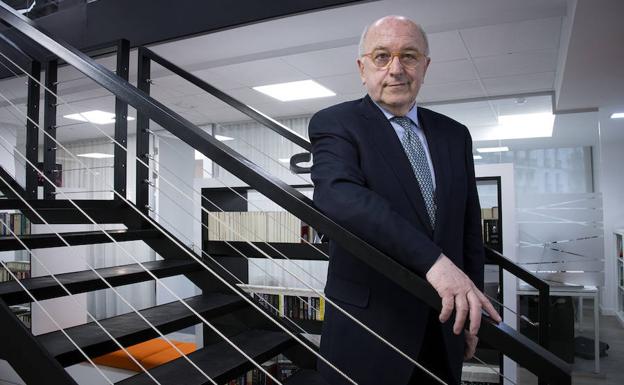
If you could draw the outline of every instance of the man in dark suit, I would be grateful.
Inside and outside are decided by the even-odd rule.
[[[318,208],[334,220],[430,282],[442,298],[443,310],[437,315],[423,303],[334,243],[330,242],[330,261],[325,294],[338,305],[449,384],[459,384],[463,359],[471,357],[476,347],[482,308],[498,323],[501,319],[483,293],[483,246],[481,237],[480,210],[475,181],[471,138],[466,127],[447,117],[416,106],[416,98],[430,61],[426,36],[420,26],[405,17],[391,16],[378,20],[366,29],[362,36],[357,64],[368,95],[362,99],[333,106],[315,114],[308,127],[313,149],[312,178],[315,186],[314,201]],[[321,342],[321,354],[359,384],[392,385],[437,383],[432,378],[328,304]],[[350,383],[325,363],[318,368],[332,385]],[[470,319],[470,330],[463,330],[466,319]],[[454,309],[456,313],[454,320],[449,320]]]

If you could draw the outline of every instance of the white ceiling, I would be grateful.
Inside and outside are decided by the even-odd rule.
[[[581,20],[588,0],[578,0],[583,6],[574,6],[578,1],[554,0],[383,0],[289,17],[150,47],[155,52],[184,68],[236,98],[273,117],[307,115],[333,104],[361,97],[364,93],[355,64],[358,39],[364,25],[386,14],[401,14],[421,22],[429,37],[432,62],[418,99],[420,103],[442,110],[471,127],[477,127],[485,121],[493,121],[506,102],[519,112],[552,107],[549,96],[533,99],[522,105],[515,104],[515,97],[506,101],[484,101],[493,96],[556,93],[560,87],[554,84],[563,76],[567,99],[573,94],[577,99],[574,108],[590,108],[600,106],[583,99],[570,90],[581,68],[574,64],[575,77],[566,70],[565,59],[579,56],[574,38],[573,20]],[[245,116],[158,66],[152,65],[152,95],[196,124],[219,123],[247,120]],[[59,91],[73,106],[59,106],[59,125],[74,123],[60,116],[93,108],[113,111],[113,98],[87,80],[74,80],[60,84]],[[289,102],[280,102],[253,90],[254,86],[312,78],[337,93],[335,97]],[[97,136],[90,125],[75,125],[59,128],[58,135],[66,140]],[[19,101],[26,96],[23,80],[0,82],[0,90],[12,100]],[[588,135],[559,135],[555,128],[554,143],[576,141],[593,141],[596,125],[592,124]],[[61,81],[79,78],[79,73],[64,67],[58,77]],[[0,122],[20,122],[5,108],[0,110]],[[114,64],[114,58],[102,58],[100,62],[111,69]],[[136,63],[131,68],[131,82],[136,78]],[[445,104],[471,98],[469,103]],[[110,134],[113,127],[109,126],[99,126]],[[610,44],[621,48],[621,39]],[[557,123],[574,119],[557,118]],[[581,119],[580,128],[589,125]],[[137,63],[134,54],[130,62]]]

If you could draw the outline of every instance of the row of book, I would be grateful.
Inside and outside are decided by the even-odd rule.
[[[302,297],[279,294],[253,293],[258,298],[261,304],[272,314],[293,319],[309,320],[324,321],[325,305],[325,299],[317,297]]]
[[[11,261],[9,262],[4,262],[7,268],[19,279],[30,278],[30,262],[24,261]],[[3,282],[13,280],[13,276],[3,267],[0,267],[0,282]]]
[[[498,207],[494,206],[495,207],[487,208],[482,208],[481,211],[481,218],[482,220],[495,219],[499,219],[499,211]]]
[[[277,383],[258,368],[254,368],[238,378],[230,381],[225,385],[273,385]],[[288,361],[278,360],[270,363],[266,363],[262,365],[265,370],[281,383],[297,371],[298,367]]]
[[[293,215],[284,211],[282,212],[211,212],[208,216],[208,222],[207,239],[217,241],[233,241],[280,242],[296,243],[300,242],[301,230],[301,221]]]
[[[30,304],[26,305],[26,304],[22,305],[15,305],[10,307],[11,311],[17,316],[17,318],[21,320],[27,328],[30,328],[31,324],[31,309]]]
[[[11,231],[17,235],[25,235],[31,233],[31,225],[29,220],[23,214],[19,213],[10,213],[2,212],[0,215],[0,235],[5,236],[12,236]],[[10,229],[10,232],[7,227],[7,225]]]

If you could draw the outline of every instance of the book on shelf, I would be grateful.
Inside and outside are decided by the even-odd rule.
[[[26,261],[12,261],[8,262],[4,262],[6,266],[10,271],[10,274],[4,267],[0,268],[0,282],[3,282],[13,280],[13,274],[18,279],[23,279],[30,278],[30,262]]]
[[[14,213],[2,212],[0,215],[0,219],[4,225],[0,224],[0,235],[7,236],[12,236],[12,232],[16,235],[25,235],[31,233],[31,226],[30,222],[23,214],[19,213]]]
[[[293,319],[308,320],[323,321],[325,309],[325,299],[317,297],[302,297],[280,294],[252,293],[252,296],[258,299],[261,306],[267,310],[271,314],[277,315]]]

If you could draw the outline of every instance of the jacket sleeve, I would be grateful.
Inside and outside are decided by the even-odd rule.
[[[356,140],[351,135],[341,122],[337,120],[334,114],[323,111],[313,117],[309,125],[309,131],[313,154],[312,179],[315,186],[314,193],[314,202],[317,208],[336,222],[414,272],[424,276],[443,251],[424,234],[392,208],[387,200],[368,188],[362,171],[359,166],[360,156]]]
[[[465,128],[465,153],[466,158],[465,162],[467,179],[467,192],[466,209],[464,219],[464,236],[463,243],[464,271],[478,288],[483,290],[484,282],[484,249],[482,237],[481,212],[476,183],[474,164],[472,153],[472,141],[467,128]]]

